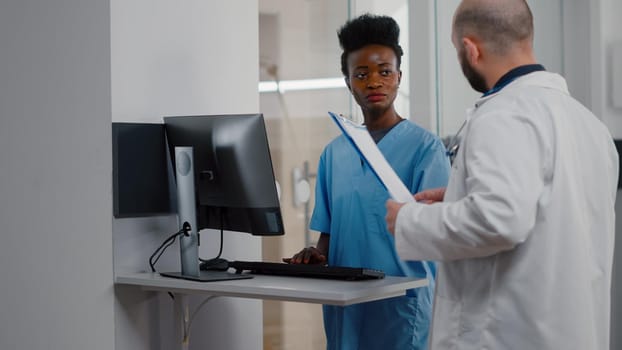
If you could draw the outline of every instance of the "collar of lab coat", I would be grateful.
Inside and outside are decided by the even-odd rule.
[[[511,93],[515,90],[527,86],[534,86],[558,90],[569,95],[567,84],[564,78],[560,75],[555,73],[544,71],[537,71],[520,77],[511,82],[501,90],[492,94],[482,97],[476,101],[474,107],[469,109],[467,115],[469,116],[488,101],[504,93]]]

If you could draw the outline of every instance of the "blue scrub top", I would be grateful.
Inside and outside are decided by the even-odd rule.
[[[434,277],[425,275],[427,269],[434,276],[435,268],[431,262],[405,261],[400,259],[395,249],[393,236],[387,231],[385,220],[386,212],[385,202],[389,198],[389,194],[347,139],[342,135],[327,145],[320,158],[317,175],[315,205],[310,224],[311,229],[330,234],[330,241],[328,261],[330,265],[374,268],[382,270],[389,276]],[[343,307],[324,305],[324,323],[328,349],[425,349],[431,316],[433,289],[433,284],[429,287],[411,290],[404,296]],[[380,150],[400,178],[413,193],[429,188],[446,187],[449,176],[450,166],[443,144],[436,136],[406,119],[393,127],[377,144]]]

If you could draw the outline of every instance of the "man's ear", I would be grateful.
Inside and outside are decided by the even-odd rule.
[[[482,53],[476,41],[471,38],[467,37],[462,37],[462,44],[464,48],[466,57],[469,62],[472,66],[476,66],[481,59]]]
[[[398,70],[398,86],[401,82],[402,74],[402,71],[400,70]]]
[[[348,89],[349,90],[351,91],[350,81],[348,77],[344,77],[344,80],[346,85]]]

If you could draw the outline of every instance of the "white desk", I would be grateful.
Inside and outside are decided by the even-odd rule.
[[[166,277],[162,277],[157,273],[144,272],[146,273],[125,273],[117,274],[115,278],[115,284],[133,285],[145,290],[170,292],[175,294],[174,309],[175,317],[175,338],[181,340],[178,344],[180,350],[188,349],[189,340],[186,336],[189,326],[188,295],[224,296],[261,299],[270,299],[286,301],[327,304],[343,306],[404,295],[406,290],[426,286],[428,280],[405,277],[387,276],[383,279],[359,281],[346,281],[293,277],[258,275],[254,275],[252,279],[200,282]]]
[[[342,306],[394,297],[404,295],[406,290],[426,286],[428,280],[405,277],[398,277],[388,276],[382,279],[359,281],[345,281],[278,276],[256,275],[251,279],[204,282],[199,282],[163,277],[156,273],[145,272],[122,274],[116,276],[116,283],[121,284],[138,286],[145,290],[166,291],[178,294],[192,295],[193,294],[226,296],[247,298],[266,299],[336,305]]]

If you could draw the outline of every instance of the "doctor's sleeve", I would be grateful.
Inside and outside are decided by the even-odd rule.
[[[460,196],[447,202],[425,205],[418,203],[409,203],[403,206],[397,215],[395,239],[399,254],[406,259],[431,260],[451,260],[487,256],[511,249],[526,239],[535,224],[538,198],[542,192],[544,185],[545,154],[551,153],[546,140],[551,139],[541,121],[517,114],[500,116],[493,113],[473,119],[465,137],[468,142],[463,149],[465,162],[457,165],[464,168],[464,177],[460,179],[455,178],[448,190]]]

